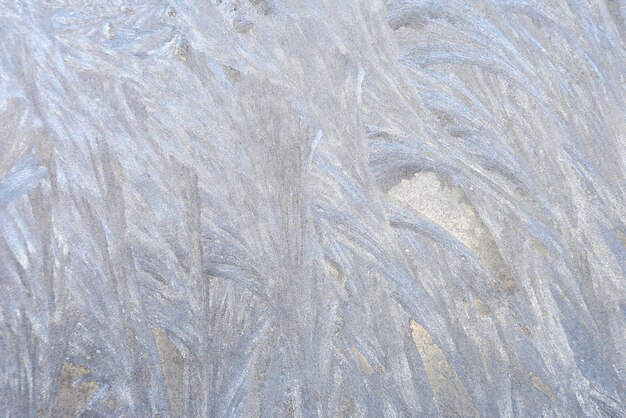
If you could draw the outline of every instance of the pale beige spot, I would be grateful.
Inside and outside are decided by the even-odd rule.
[[[116,407],[116,402],[114,399],[110,399],[106,401],[106,406],[109,411],[114,411]]]
[[[491,310],[487,304],[482,300],[480,299],[476,299],[475,302],[476,312],[480,315],[484,316],[488,316],[491,315]]]
[[[267,15],[269,12],[269,6],[267,2],[267,0],[250,0],[251,4],[255,6],[258,13],[262,14],[263,15]]]
[[[246,33],[252,28],[253,24],[251,20],[246,16],[246,15],[242,14],[237,16],[232,20],[232,24],[234,29],[237,33]]]
[[[52,412],[52,416],[75,416],[81,409],[99,387],[97,383],[91,380],[80,380],[89,374],[89,370],[84,367],[72,363],[66,362],[63,366],[58,378],[57,389],[54,406]]]
[[[356,348],[352,348],[352,351],[355,356],[360,367],[363,373],[367,375],[371,375],[374,371],[374,370],[369,363],[366,357],[359,351]]]
[[[407,204],[414,210],[441,226],[473,252],[498,279],[505,289],[512,290],[517,286],[491,234],[461,188],[444,183],[435,172],[418,172],[410,180],[404,179],[388,191],[389,196]]]
[[[183,410],[182,396],[183,386],[184,359],[176,347],[164,333],[158,329],[152,327],[152,332],[155,340],[165,381],[167,386],[167,390],[172,416],[181,417]]]
[[[328,270],[332,276],[340,282],[344,283],[344,275],[342,271],[340,269],[334,262],[327,260],[328,266]]]
[[[183,39],[176,45],[175,52],[176,57],[181,61],[185,62],[188,60],[190,51],[190,47],[187,41]]]
[[[430,334],[420,324],[411,319],[410,324],[413,340],[423,362],[428,380],[434,393],[438,408],[442,417],[478,417],[469,393],[451,365],[448,361],[444,353],[441,349],[433,340]]]
[[[541,256],[545,257],[549,254],[547,249],[543,244],[542,242],[537,239],[533,237],[532,240],[534,250],[538,252]]]
[[[260,382],[266,382],[267,380],[267,368],[265,364],[261,363],[256,365],[255,366],[255,375],[256,379]]]

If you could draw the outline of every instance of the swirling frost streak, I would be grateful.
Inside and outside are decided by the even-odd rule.
[[[617,0],[530,1],[414,0],[365,1],[305,0],[81,2],[56,0],[0,3],[0,279],[5,296],[0,306],[0,415],[207,416],[624,416],[626,353],[625,224],[624,4]],[[458,200],[489,246],[466,245],[455,230],[407,202],[418,201],[431,212],[436,204],[458,225],[465,225],[450,196]],[[443,187],[440,201],[425,202],[410,194],[435,177],[427,196]]]

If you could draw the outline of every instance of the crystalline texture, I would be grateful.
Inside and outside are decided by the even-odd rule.
[[[619,0],[490,1],[478,0],[232,0],[112,1],[27,0],[0,2],[0,327],[0,416],[320,416],[511,416],[624,416],[626,359],[626,149],[624,4]]]

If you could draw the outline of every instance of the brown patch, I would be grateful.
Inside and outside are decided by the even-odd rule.
[[[359,351],[355,348],[352,348],[352,351],[355,356],[360,367],[363,373],[369,376],[369,375],[373,374],[374,370],[369,363],[366,357]]]
[[[240,71],[230,66],[226,65],[221,65],[222,69],[229,80],[233,84],[239,81],[240,81],[241,75]]]
[[[344,275],[339,266],[335,263],[329,260],[326,260],[328,265],[328,270],[332,276],[340,282],[343,283],[344,281]]]
[[[190,51],[190,47],[188,42],[184,39],[182,39],[176,46],[175,53],[176,57],[181,61],[183,62],[187,62],[189,58]]]
[[[167,387],[168,396],[170,403],[170,407],[172,416],[180,417],[183,413],[183,404],[182,400],[184,363],[184,358],[176,347],[164,333],[156,328],[152,328],[152,332],[155,340],[159,356],[162,370]]]
[[[76,416],[83,406],[91,397],[99,387],[97,383],[86,378],[89,374],[89,370],[82,366],[67,362],[65,362],[58,377],[56,395],[54,405],[52,412],[52,416]]]
[[[551,399],[555,399],[555,398],[550,387],[541,380],[538,376],[531,372],[529,374],[531,378],[532,385],[538,390],[542,392],[543,394]]]

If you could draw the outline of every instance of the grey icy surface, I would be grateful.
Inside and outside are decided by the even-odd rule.
[[[625,0],[207,0],[173,1],[0,0],[0,417],[120,416],[251,417],[624,417],[626,413],[626,93]]]

